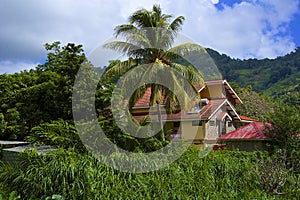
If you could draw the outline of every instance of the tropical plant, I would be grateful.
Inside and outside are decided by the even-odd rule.
[[[262,121],[266,120],[267,116],[268,113],[274,109],[274,106],[272,100],[266,96],[260,93],[254,92],[251,86],[249,86],[245,88],[239,88],[236,90],[239,96],[243,102],[243,104],[238,104],[236,107],[237,111],[242,115],[253,118],[257,120],[262,120]]]
[[[283,188],[287,181],[289,171],[291,171],[286,165],[286,155],[284,154],[282,155],[281,155],[259,159],[258,160],[258,164],[254,166],[256,166],[257,175],[258,175],[260,183],[265,190],[272,193],[279,194],[283,192],[279,191]]]
[[[269,113],[267,121],[272,124],[272,128],[268,129],[268,134],[273,137],[274,145],[278,148],[274,148],[274,152],[277,153],[277,151],[285,151],[287,155],[286,156],[286,161],[289,167],[293,167],[298,174],[300,174],[300,169],[299,171],[300,163],[300,139],[299,135],[300,131],[300,115],[299,110],[295,107],[291,105],[284,105],[281,101],[276,107],[273,112]]]
[[[31,134],[24,139],[26,140],[33,144],[40,145],[51,145],[59,147],[68,148],[74,147],[78,152],[85,152],[85,148],[82,143],[74,125],[73,124],[68,122],[61,119],[59,120],[53,121],[50,123],[43,123],[38,126],[34,127],[31,131]]]
[[[75,76],[78,70],[86,58],[81,45],[77,45],[70,43],[62,47],[60,46],[60,42],[53,42],[55,43],[45,45],[46,49],[48,53],[46,62],[29,71],[23,71],[19,73],[11,74],[4,74],[0,75],[0,139],[14,139],[23,140],[32,128],[44,122],[48,122],[59,119],[71,120],[73,119],[72,110],[72,95]]]
[[[16,191],[13,191],[7,194],[8,195],[4,194],[6,195],[1,194],[2,192],[1,190],[0,192],[0,200],[17,200],[21,199],[20,196],[21,195],[18,195]]]
[[[165,96],[167,109],[171,111],[178,109],[178,99],[172,91],[161,84],[153,83],[145,82],[153,78],[159,82],[159,78],[165,78],[172,82],[177,91],[186,90],[183,85],[181,80],[175,73],[179,73],[183,78],[189,82],[192,89],[198,95],[195,83],[199,84],[203,83],[203,76],[192,64],[186,65],[179,61],[186,56],[197,53],[201,54],[207,51],[199,45],[191,43],[186,43],[173,47],[174,40],[184,21],[184,17],[180,16],[171,21],[172,16],[168,14],[163,14],[160,6],[154,5],[152,10],[141,9],[133,13],[129,18],[129,24],[125,24],[115,27],[115,34],[117,38],[121,36],[125,41],[120,40],[106,43],[104,47],[120,52],[130,57],[127,60],[119,62],[113,62],[104,74],[104,79],[109,79],[117,74],[119,77],[123,75],[127,72],[141,66],[140,71],[135,71],[131,73],[127,73],[123,83],[127,87],[122,87],[122,89],[135,90],[129,102],[129,106],[132,107],[144,94],[147,89],[151,87],[150,105],[157,105],[158,120],[160,121],[161,131],[163,127],[161,118],[160,103]],[[165,140],[164,131],[162,131],[162,140]],[[168,74],[163,77],[157,76],[163,73]],[[128,86],[138,86],[139,89]],[[169,74],[170,80],[167,78]]]
[[[269,194],[260,182],[260,178],[256,172],[257,166],[257,157],[268,156],[261,152],[216,151],[208,153],[206,157],[199,158],[199,150],[192,148],[185,152],[179,159],[162,170],[145,173],[127,173],[115,170],[99,161],[90,155],[77,153],[72,149],[60,149],[39,156],[37,152],[26,150],[21,156],[22,162],[11,165],[7,163],[0,162],[0,188],[5,190],[4,196],[7,198],[12,191],[16,191],[19,196],[23,199],[140,199],[238,199],[299,199],[300,190],[295,187],[299,185],[299,178],[291,173],[286,174],[287,181],[280,190],[286,192],[281,198],[271,192]],[[135,164],[141,164],[142,160]],[[118,156],[117,153],[112,156]],[[106,159],[114,159],[110,157]],[[6,186],[1,188],[2,185]]]

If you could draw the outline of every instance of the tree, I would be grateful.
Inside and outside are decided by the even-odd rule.
[[[266,118],[267,113],[273,110],[273,105],[270,99],[262,94],[256,93],[258,92],[253,91],[251,86],[246,87],[248,88],[239,88],[237,91],[238,95],[241,99],[244,103],[236,106],[237,110],[240,114],[259,120],[263,120],[263,122]]]
[[[39,75],[38,84],[46,84],[43,95],[42,102],[38,105],[48,105],[41,108],[44,113],[50,114],[51,118],[47,119],[47,121],[51,120],[55,120],[60,118],[69,120],[73,120],[72,111],[72,97],[73,87],[76,75],[79,69],[86,59],[82,46],[83,45],[77,45],[70,43],[62,47],[60,46],[60,42],[55,42],[51,44],[45,44],[45,47],[48,52],[47,59],[46,63],[37,67],[37,71]]]
[[[19,73],[11,74],[4,74],[0,75],[0,113],[2,113],[3,117],[0,116],[0,139],[15,139],[22,140],[29,132],[33,128],[41,123],[59,119],[69,120],[73,120],[72,111],[72,92],[76,74],[81,65],[84,61],[86,59],[81,45],[77,45],[70,43],[62,47],[60,46],[60,42],[53,42],[55,43],[45,45],[47,51],[48,49],[47,61],[42,65],[37,66],[36,68],[29,71],[23,71]]]
[[[281,152],[283,151],[286,155],[287,159],[287,163],[289,167],[293,167],[297,173],[300,173],[300,139],[299,135],[300,131],[300,114],[299,110],[295,107],[291,105],[284,105],[281,101],[274,109],[274,111],[269,113],[268,118],[267,116],[267,121],[272,124],[272,128],[268,129],[268,133],[273,139],[275,145],[279,148]]]
[[[161,9],[158,5],[154,5],[152,10],[141,9],[133,13],[129,18],[129,24],[118,25],[114,30],[116,37],[121,36],[127,41],[115,41],[105,44],[104,47],[115,50],[129,56],[127,60],[120,62],[116,62],[107,69],[104,75],[104,79],[108,79],[117,73],[120,77],[127,72],[142,65],[148,65],[140,72],[143,77],[155,76],[165,69],[174,69],[184,77],[190,84],[193,90],[198,94],[195,83],[202,84],[203,80],[202,74],[192,65],[184,65],[178,61],[182,58],[193,53],[206,53],[205,49],[198,45],[190,43],[185,43],[178,46],[172,47],[174,40],[184,21],[184,17],[180,16],[171,21],[172,16],[168,14],[163,14]],[[130,99],[129,105],[132,106],[140,99],[148,88],[151,87],[150,106],[156,105],[162,133],[162,140],[165,140],[160,111],[160,102],[164,96],[167,101],[167,106],[170,111],[175,110],[178,103],[178,97],[176,98],[175,94],[167,88],[161,85],[153,83],[146,83],[143,78],[137,79],[137,73],[131,73],[127,78],[127,85],[138,83],[142,86],[135,91]],[[180,83],[179,78],[170,70],[169,70],[175,86],[179,90],[185,88]]]

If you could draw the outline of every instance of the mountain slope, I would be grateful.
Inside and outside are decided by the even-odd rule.
[[[298,88],[297,85],[300,81],[300,48],[298,47],[295,51],[281,57],[277,57],[276,59],[249,59],[243,60],[230,58],[230,57],[224,54],[221,54],[211,49],[207,49],[207,51],[213,59],[221,72],[224,78],[229,81],[233,81],[244,87],[251,85],[254,90],[273,96],[279,96],[287,92],[293,92],[290,88]]]

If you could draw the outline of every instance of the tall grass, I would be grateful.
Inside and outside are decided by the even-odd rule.
[[[275,195],[264,190],[260,182],[259,176],[256,172],[256,163],[258,158],[266,156],[264,153],[248,153],[224,151],[218,151],[209,153],[206,157],[200,159],[199,150],[191,148],[178,160],[162,170],[146,173],[126,173],[115,170],[101,163],[91,156],[86,154],[79,154],[70,148],[68,151],[61,149],[48,155],[38,156],[36,152],[27,152],[22,155],[22,162],[18,165],[10,165],[2,163],[0,169],[0,182],[4,182],[10,187],[10,191],[16,190],[22,199],[43,199],[48,198],[54,195],[60,195],[66,199],[285,199],[291,197],[297,197],[300,193],[291,189],[298,180],[296,175],[290,175],[285,188],[288,193],[284,195]]]

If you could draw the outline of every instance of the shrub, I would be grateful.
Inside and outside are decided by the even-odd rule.
[[[40,145],[49,145],[66,148],[70,148],[74,147],[78,152],[85,152],[85,148],[82,143],[74,125],[73,124],[68,122],[61,119],[59,120],[53,121],[50,123],[44,123],[31,129],[31,134],[24,139],[33,144]]]
[[[10,186],[10,191],[15,190],[24,199],[40,199],[60,197],[66,199],[236,199],[263,199],[274,198],[273,194],[267,193],[262,186],[259,178],[255,172],[257,158],[267,156],[266,153],[261,152],[255,153],[251,153],[225,150],[221,151],[212,151],[205,157],[201,158],[197,149],[190,148],[182,157],[167,167],[158,171],[143,173],[128,173],[117,171],[103,164],[93,157],[87,154],[79,154],[73,149],[59,149],[48,154],[38,156],[36,151],[26,151],[21,157],[22,162],[18,165],[1,164],[0,171],[0,181]],[[288,191],[292,191],[290,183],[297,183],[297,178],[288,174],[287,183],[283,188]],[[296,190],[289,195],[298,195]]]

